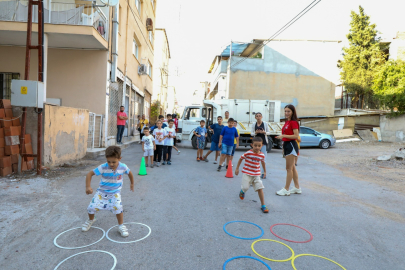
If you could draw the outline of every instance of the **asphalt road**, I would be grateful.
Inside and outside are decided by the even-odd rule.
[[[403,261],[405,228],[404,195],[377,185],[344,177],[342,172],[309,158],[301,156],[298,168],[303,194],[280,197],[274,195],[285,183],[285,163],[280,151],[275,149],[268,156],[268,177],[264,182],[266,203],[271,213],[263,214],[260,209],[260,201],[253,189],[249,190],[243,202],[239,198],[241,175],[231,178],[225,178],[225,170],[217,173],[212,154],[209,163],[195,161],[196,150],[181,148],[182,154],[173,156],[171,166],[148,168],[148,176],[137,176],[142,153],[140,145],[135,145],[123,151],[123,160],[136,175],[134,194],[129,189],[129,180],[125,181],[122,193],[125,222],[138,222],[150,226],[152,231],[149,237],[139,242],[127,244],[114,243],[105,238],[96,244],[82,249],[68,250],[57,248],[53,243],[55,236],[64,231],[81,225],[87,218],[86,208],[92,197],[85,194],[85,169],[76,176],[47,183],[40,179],[29,180],[16,191],[10,192],[0,189],[5,208],[0,221],[1,231],[0,269],[52,269],[65,258],[82,251],[101,250],[110,252],[117,257],[117,269],[171,269],[175,270],[206,269],[222,269],[225,260],[237,256],[259,257],[252,252],[251,245],[255,240],[241,240],[227,235],[223,229],[225,223],[237,220],[252,222],[264,229],[264,235],[259,239],[270,239],[280,241],[291,247],[296,254],[315,254],[332,259],[347,269],[361,270],[366,269],[404,269]],[[90,253],[71,258],[58,269],[111,269],[114,260],[105,253]],[[296,224],[313,233],[313,240],[308,243],[291,243],[279,239],[269,232],[270,226],[277,223]],[[79,229],[68,232],[59,237],[58,244],[71,247],[85,245],[98,240],[103,234],[98,230],[93,228],[84,234]],[[291,257],[291,250],[276,242],[263,241],[255,245],[256,251],[269,258],[282,260]],[[296,269],[311,269],[332,270],[341,268],[326,260],[314,257],[298,257],[295,262]],[[257,237],[262,232],[255,226],[243,223],[232,223],[227,226],[228,232],[243,237]],[[309,240],[309,235],[300,229],[288,226],[278,226],[273,229],[282,237],[300,241]],[[110,232],[111,238],[120,241],[131,241],[144,237],[148,231],[144,226],[128,224],[130,237],[122,239],[115,228]],[[117,224],[115,216],[109,212],[102,212],[96,215],[94,226],[107,230]],[[258,262],[248,259],[239,259],[230,262],[225,269],[267,269]],[[293,269],[290,262],[274,262],[264,260],[274,269]],[[93,190],[97,188],[99,180],[94,176],[92,183]],[[237,150],[236,159],[245,152]],[[326,151],[315,149],[310,151]]]

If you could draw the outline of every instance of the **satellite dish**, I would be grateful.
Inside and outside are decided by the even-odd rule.
[[[100,0],[104,5],[109,6],[116,6],[119,2],[119,0]]]

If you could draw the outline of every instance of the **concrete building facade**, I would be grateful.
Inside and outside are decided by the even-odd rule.
[[[153,89],[154,37],[154,25],[157,4],[155,0],[138,0],[130,1],[120,0],[116,7],[101,7],[94,5],[91,1],[59,0],[44,1],[45,8],[44,75],[47,102],[61,106],[86,109],[97,116],[100,137],[100,147],[115,144],[116,129],[116,114],[120,106],[124,105],[129,118],[125,132],[126,140],[134,140],[138,136],[135,126],[136,114],[146,114],[148,118]],[[24,79],[25,55],[25,48],[27,33],[27,0],[4,1],[0,0],[0,98],[10,98],[11,79]],[[31,51],[30,80],[37,80],[38,59],[36,51]],[[32,41],[36,44],[38,33],[36,13],[34,8]],[[96,5],[103,5],[97,0]]]
[[[265,46],[260,49],[262,41],[255,41],[251,43],[236,44],[234,43],[223,51],[221,55],[216,56],[208,72],[213,74],[211,84],[212,90],[209,95],[209,99],[247,99],[270,100],[281,100],[283,109],[286,104],[296,105],[299,116],[310,116],[327,115],[329,116],[334,114],[335,91],[335,84],[275,50],[271,47]],[[254,55],[250,54],[254,51]]]

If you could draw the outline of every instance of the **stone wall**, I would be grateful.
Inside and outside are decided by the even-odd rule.
[[[380,126],[382,138],[382,141],[393,142],[405,142],[405,115],[404,115],[394,118],[389,118],[386,116],[381,116],[380,119]]]

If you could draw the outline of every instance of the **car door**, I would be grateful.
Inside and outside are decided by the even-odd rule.
[[[316,131],[313,130],[305,127],[301,127],[300,130],[301,143],[300,145],[304,147],[314,146],[318,146],[319,144],[320,136],[317,136],[317,135]]]

